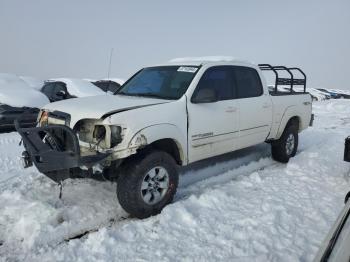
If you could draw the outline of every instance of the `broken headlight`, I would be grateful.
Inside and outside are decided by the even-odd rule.
[[[111,147],[114,147],[119,144],[122,140],[122,128],[119,126],[110,126],[111,132]]]
[[[97,139],[97,141],[98,141],[105,138],[106,134],[106,128],[102,125],[96,125],[93,132],[93,138]]]

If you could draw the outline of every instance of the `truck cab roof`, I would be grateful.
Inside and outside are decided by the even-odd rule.
[[[165,63],[154,65],[157,66],[165,66],[178,65],[197,66],[201,66],[211,64],[213,65],[218,64],[237,64],[241,65],[243,64],[250,67],[257,67],[257,65],[253,63],[246,61],[237,59],[233,57],[227,56],[207,56],[205,57],[188,57],[171,59],[171,60]]]

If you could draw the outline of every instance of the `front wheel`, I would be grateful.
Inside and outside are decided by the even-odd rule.
[[[276,141],[272,142],[271,146],[272,154],[273,159],[280,162],[285,163],[287,163],[291,157],[294,157],[297,151],[298,145],[298,130],[297,126],[293,125],[288,125],[284,131],[280,139]]]
[[[176,164],[173,158],[167,153],[160,151],[148,151],[132,157],[126,161],[123,165],[121,174],[118,178],[117,185],[117,194],[119,202],[126,212],[138,218],[145,218],[160,213],[163,208],[173,200],[178,184],[178,172]]]

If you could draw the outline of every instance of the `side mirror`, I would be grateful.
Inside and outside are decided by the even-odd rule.
[[[61,90],[57,92],[56,95],[56,96],[60,97],[65,98],[67,94],[66,93],[65,91]]]
[[[216,102],[218,101],[217,96],[215,90],[209,88],[199,89],[198,92],[194,95],[196,96],[192,97],[191,102],[196,104],[201,103],[211,103]]]
[[[344,156],[344,161],[349,162],[350,162],[350,137],[347,137],[345,140]]]

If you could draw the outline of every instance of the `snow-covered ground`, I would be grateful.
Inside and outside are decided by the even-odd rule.
[[[343,199],[350,186],[349,177],[350,165],[342,161],[345,136],[350,135],[350,100],[329,100],[314,103],[315,125],[300,135],[300,145],[297,155],[286,165],[274,162],[271,158],[268,144],[264,144],[196,164],[182,171],[179,190],[174,203],[166,207],[160,215],[143,220],[129,219],[117,202],[114,184],[85,180],[65,182],[62,201],[58,199],[59,189],[55,184],[32,168],[23,171],[19,163],[19,156],[22,149],[19,145],[19,137],[14,133],[0,135],[0,260],[5,261],[311,261],[343,205]]]

